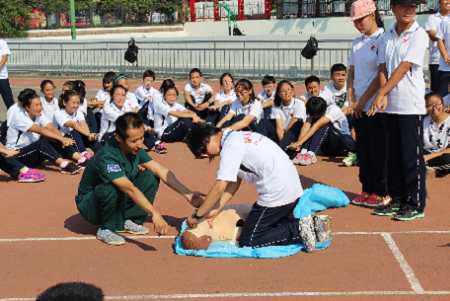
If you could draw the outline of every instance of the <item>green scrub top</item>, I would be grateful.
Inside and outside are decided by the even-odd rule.
[[[107,184],[115,180],[125,176],[132,182],[138,175],[139,171],[139,165],[152,161],[152,159],[142,148],[137,155],[131,154],[129,160],[119,147],[119,142],[114,138],[112,138],[107,141],[105,146],[92,157],[84,172],[78,188],[78,195],[81,196],[92,192],[99,184],[103,183]]]

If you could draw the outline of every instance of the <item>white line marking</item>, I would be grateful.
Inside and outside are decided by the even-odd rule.
[[[383,233],[396,234],[450,234],[450,231],[385,231],[381,232],[333,232],[333,235],[379,235]]]
[[[406,260],[389,233],[381,233],[381,235],[385,240],[391,250],[404,273],[411,286],[414,291],[420,293],[425,292],[415,275],[412,269],[409,265]]]
[[[141,295],[119,296],[106,296],[105,299],[114,300],[141,299],[176,299],[199,298],[220,298],[253,297],[273,297],[296,296],[334,296],[349,295],[347,296],[356,295],[450,295],[450,291],[424,291],[420,292],[410,291],[359,291],[355,292],[290,292],[268,293],[229,293],[207,294],[183,294],[161,295]],[[3,299],[0,299],[0,301],[27,301],[36,300],[33,298],[7,298]]]

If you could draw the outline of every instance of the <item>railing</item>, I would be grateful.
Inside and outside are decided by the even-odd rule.
[[[138,64],[130,64],[124,60],[124,53],[127,47],[121,47],[124,43],[113,42],[103,43],[72,43],[68,44],[36,43],[9,43],[12,55],[8,61],[8,69],[11,74],[18,73],[39,73],[63,75],[101,76],[104,72],[113,71],[139,77],[142,72],[149,68],[156,72],[157,76],[182,77],[187,77],[191,68],[200,68],[205,77],[212,78],[220,77],[223,72],[230,72],[237,77],[260,78],[269,74],[281,78],[300,80],[312,74],[316,75],[322,78],[329,78],[329,70],[334,63],[347,63],[352,40],[340,40],[338,41],[321,41],[318,45],[323,45],[316,56],[311,60],[307,60],[301,56],[301,51],[306,41],[245,41],[240,42],[220,41],[205,42],[199,41],[139,43]]]

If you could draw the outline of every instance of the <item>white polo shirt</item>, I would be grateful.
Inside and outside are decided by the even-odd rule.
[[[104,107],[105,105],[105,108],[107,104],[109,104],[111,99],[110,94],[107,90],[103,89],[102,89],[100,90],[99,90],[96,96],[98,102],[99,101],[105,101]],[[100,109],[99,112],[103,112],[103,109]]]
[[[10,124],[12,119],[16,113],[22,112],[25,116],[29,116],[27,111],[26,110],[21,108],[19,104],[20,103],[16,103],[10,107],[7,112],[7,126],[9,127]]]
[[[350,135],[349,127],[348,125],[348,121],[345,115],[339,107],[335,105],[330,105],[327,109],[325,116],[330,119],[335,128],[339,130],[344,135]]]
[[[71,116],[65,109],[61,109],[54,112],[53,119],[53,125],[60,130],[60,131],[63,136],[72,131],[74,129],[71,127],[65,126],[65,122],[71,121],[78,124],[81,124],[81,121],[85,121],[84,115],[80,109],[79,109],[74,113]]]
[[[106,105],[105,106],[102,115],[101,119],[100,132],[98,137],[98,141],[101,141],[103,135],[107,133],[114,132],[116,128],[115,125],[117,118],[126,113],[132,111],[130,105],[129,107],[126,102],[120,110],[117,106],[116,106],[114,102],[111,102]]]
[[[256,203],[261,206],[268,207],[274,207],[286,205],[296,201],[299,197],[303,195],[303,191],[297,170],[290,160],[286,153],[276,144],[266,137],[254,132],[234,131],[229,129],[225,130],[221,141],[222,149],[220,153],[220,162],[219,169],[217,173],[217,180],[236,182],[238,177],[248,183],[253,183],[258,193],[258,199]]]
[[[276,90],[274,90],[270,97],[267,94],[265,90],[262,90],[257,96],[257,98],[261,100],[262,103],[264,103],[271,100],[274,100],[276,94]]]
[[[186,107],[176,102],[172,105],[170,105],[164,100],[157,102],[155,107],[154,118],[154,128],[160,139],[163,134],[165,129],[169,126],[177,121],[178,119],[177,117],[169,114],[171,111],[183,113]]]
[[[319,95],[317,96],[323,98],[326,102],[328,107],[329,106],[333,104],[334,104],[333,96],[328,92],[326,91],[320,91]],[[300,97],[306,100],[309,100],[311,97],[311,95],[307,92]]]
[[[149,101],[148,110],[148,117],[147,115],[148,120],[154,120],[154,106],[155,101],[161,101],[162,97],[162,96],[161,92],[152,87],[148,89],[146,89],[144,85],[139,86],[134,93],[136,97],[139,102],[139,105],[138,110],[140,110],[144,105],[147,101]],[[150,98],[150,101],[146,98]]]
[[[200,87],[199,90],[196,90],[193,85],[192,83],[189,83],[185,86],[184,91],[189,91],[191,96],[193,96],[195,100],[195,104],[198,105],[202,104],[204,101],[205,96],[207,93],[211,93],[213,91],[211,87],[209,85],[202,83],[200,83]]]
[[[230,92],[228,95],[225,95],[225,94],[224,90],[219,93],[216,93],[215,97],[215,101],[219,101],[220,103],[221,104],[227,101],[231,100],[234,102],[235,99],[237,98],[234,90],[232,88]],[[221,111],[221,108],[219,108],[219,111]]]
[[[432,153],[441,151],[449,147],[450,143],[450,116],[448,117],[442,122],[437,126],[428,114],[424,119],[423,123],[424,129],[423,138],[424,150]]]
[[[51,102],[47,102],[44,96],[42,96],[40,97],[43,108],[43,112],[47,118],[49,120],[53,120],[53,116],[55,111],[59,110],[58,100],[57,98],[53,98]]]
[[[423,69],[424,58],[429,39],[428,35],[423,28],[420,27],[416,20],[413,25],[399,37],[395,29],[397,24],[395,22],[393,26],[382,38],[382,46],[379,51],[379,64],[385,63],[388,73],[389,79],[398,66],[404,61],[409,62],[413,64],[411,68],[402,79],[387,95],[388,102],[384,113],[404,115],[426,115],[425,100],[425,85]]]
[[[439,28],[442,21],[445,17],[442,16],[440,12],[438,12],[434,14],[428,17],[428,18],[425,25],[425,29],[427,32],[430,31],[435,31],[437,32]],[[429,64],[440,64],[440,60],[441,56],[438,47],[437,42],[431,41],[430,39],[429,60]]]
[[[256,99],[253,103],[249,103],[245,106],[243,108],[242,103],[240,100],[236,99],[231,106],[229,112],[236,116],[243,114],[246,115],[250,114],[254,116],[256,120],[256,123],[259,124],[259,122],[262,116],[263,110],[262,106],[260,101]]]
[[[2,39],[0,39],[0,52],[1,56],[0,60],[2,59],[4,55],[8,55],[8,59],[11,55],[11,53],[8,45],[6,41]],[[6,64],[1,68],[0,69],[0,79],[7,79],[8,77],[8,72]]]
[[[17,150],[27,146],[39,140],[40,138],[40,134],[34,132],[28,131],[30,127],[35,124],[41,127],[46,127],[50,122],[44,114],[35,118],[35,121],[32,121],[30,117],[22,112],[18,112],[12,119],[9,127],[7,133],[7,142],[5,147],[9,149],[13,149]]]
[[[292,98],[290,103],[286,108],[281,102],[281,106],[272,106],[272,112],[270,118],[273,119],[281,119],[283,125],[283,129],[286,130],[290,123],[292,118],[296,118],[305,122],[306,120],[306,108],[303,102],[296,98]]]
[[[342,90],[337,90],[334,85],[334,82],[331,82],[324,87],[324,91],[327,92],[332,95],[333,100],[336,106],[337,105],[340,109],[344,106],[348,106],[348,97],[347,86],[346,82],[345,85]]]
[[[378,56],[382,39],[385,30],[381,28],[370,36],[364,35],[354,40],[351,49],[348,61],[348,65],[354,66],[354,75],[353,84],[355,100],[359,100],[368,88],[373,80],[378,74]],[[366,112],[370,107],[372,102],[376,95],[376,92],[365,104],[363,111]]]
[[[443,40],[447,53],[448,54],[450,54],[450,20],[447,16],[447,18],[444,18],[440,24],[436,34],[436,38]],[[450,67],[447,63],[446,65],[444,58],[440,55],[439,66],[439,71],[450,71]]]
[[[139,106],[138,101],[136,97],[133,93],[127,92],[126,95],[126,104],[132,108],[132,109],[136,108],[136,111]]]
[[[87,108],[88,110],[87,100],[85,97],[83,102],[80,102],[80,105],[79,110],[81,110],[84,115],[87,115]]]
[[[450,106],[450,94],[448,95],[444,97],[443,96],[444,108],[446,108]]]

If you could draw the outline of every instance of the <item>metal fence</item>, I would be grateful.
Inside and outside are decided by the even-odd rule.
[[[329,70],[334,63],[342,63],[346,64],[352,41],[346,40],[321,42],[318,55],[311,60],[307,60],[301,56],[301,50],[307,41],[246,41],[236,42],[224,41],[202,42],[197,41],[138,43],[139,47],[138,64],[130,64],[123,59],[127,44],[115,42],[55,44],[49,43],[21,43],[13,42],[9,43],[12,54],[8,62],[8,70],[12,73],[41,73],[57,75],[67,75],[100,76],[107,71],[113,71],[139,77],[147,69],[155,70],[157,76],[178,77],[187,77],[191,68],[200,68],[206,78],[216,78],[225,72],[229,72],[238,77],[260,78],[266,75],[273,75],[279,78],[294,80],[299,80],[313,74],[323,78],[329,78]]]

